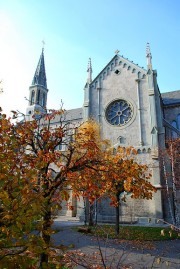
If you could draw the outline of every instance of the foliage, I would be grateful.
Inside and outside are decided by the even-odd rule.
[[[1,113],[0,118],[0,167],[1,171],[0,178],[1,226],[0,259],[0,263],[11,264],[12,262],[16,265],[16,269],[23,262],[35,268],[48,268],[49,264],[61,265],[61,257],[56,252],[50,239],[53,232],[51,226],[53,222],[53,215],[54,211],[61,208],[61,202],[69,198],[67,188],[71,185],[76,195],[78,196],[82,195],[91,202],[108,194],[116,206],[117,201],[115,199],[118,190],[131,192],[133,198],[151,198],[154,189],[148,180],[147,168],[128,157],[128,149],[125,153],[123,149],[118,149],[117,154],[113,155],[107,140],[101,140],[99,127],[95,122],[91,120],[82,124],[73,125],[72,123],[66,120],[66,112],[62,109],[56,111],[52,110],[43,115],[39,115],[32,121],[23,120],[14,124]],[[13,112],[15,119],[18,115],[17,112]],[[63,246],[59,246],[60,250],[63,250]],[[58,150],[61,146],[64,150]]]
[[[19,151],[19,142],[14,131],[14,126],[9,119],[6,119],[5,115],[1,114],[0,123],[0,200],[0,258],[1,266],[6,266],[7,263],[10,269],[12,264],[15,264],[17,269],[20,262],[22,264],[27,262],[27,259],[30,263],[31,257],[27,254],[26,258],[20,255],[25,251],[33,249],[36,249],[39,239],[36,234],[32,234],[32,230],[36,228],[35,221],[40,218],[40,212],[42,212],[41,205],[41,195],[34,192],[29,186],[28,177],[25,176],[28,174],[28,168],[22,163],[22,156],[24,155],[25,149],[21,148]],[[36,202],[38,198],[39,203]],[[42,245],[42,242],[38,243]]]
[[[90,207],[89,211],[91,212],[93,203],[101,198],[105,196],[110,198],[112,206],[116,207],[116,232],[119,233],[118,226],[119,228],[119,216],[120,196],[121,194],[121,200],[126,201],[126,195],[129,194],[132,198],[137,199],[152,199],[153,192],[157,189],[151,185],[150,181],[151,175],[148,170],[148,166],[143,164],[139,164],[136,159],[137,151],[132,147],[123,148],[118,146],[115,153],[106,143],[106,148],[103,144],[103,156],[102,161],[94,164],[91,170],[87,167],[81,171],[78,171],[74,174],[76,179],[74,183],[72,179],[72,185],[77,195],[82,195],[88,199]],[[93,154],[97,154],[94,151]],[[81,187],[79,190],[79,185]]]
[[[50,237],[53,232],[51,228],[53,221],[53,213],[57,208],[61,210],[61,201],[69,198],[67,190],[67,186],[74,182],[73,174],[84,169],[93,169],[93,165],[99,164],[102,160],[103,155],[100,144],[105,145],[108,143],[100,140],[97,130],[97,125],[92,123],[88,123],[83,126],[75,126],[66,121],[65,111],[61,109],[58,111],[51,111],[41,118],[30,121],[24,120],[18,123],[14,124],[1,113],[0,118],[0,170],[1,168],[0,181],[1,223],[0,262],[4,265],[14,263],[18,269],[21,263],[27,262],[27,266],[38,266],[45,269],[51,260],[56,258],[51,244]],[[58,146],[65,146],[63,151],[57,150]],[[53,121],[58,121],[58,124],[52,125]],[[75,133],[76,127],[79,127],[79,131]],[[14,119],[18,114],[14,112]]]

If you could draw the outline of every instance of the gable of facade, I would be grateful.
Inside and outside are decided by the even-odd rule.
[[[119,142],[126,145],[132,145],[137,146],[150,144],[150,137],[148,134],[150,133],[149,120],[147,121],[149,109],[147,78],[147,71],[144,69],[139,67],[121,56],[116,55],[92,82],[89,88],[89,113],[90,117],[94,117],[102,126],[102,132],[103,136],[110,139],[115,146]]]

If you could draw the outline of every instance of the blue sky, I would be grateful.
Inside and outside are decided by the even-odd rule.
[[[2,85],[5,92],[0,95],[0,104],[7,113],[12,109],[18,109],[24,113],[28,102],[23,98],[29,95],[28,89],[31,83],[41,52],[43,38],[45,41],[45,58],[47,81],[49,90],[48,97],[48,108],[59,108],[62,98],[65,109],[81,107],[83,103],[83,88],[86,81],[88,57],[92,57],[93,77],[95,77],[114,55],[114,50],[119,49],[119,54],[124,56],[146,68],[146,59],[145,55],[146,45],[149,41],[152,54],[153,69],[157,69],[158,75],[158,82],[161,92],[176,90],[180,90],[180,70],[179,66],[180,58],[180,18],[179,14],[180,8],[180,1],[176,0],[131,0],[127,1],[119,0],[35,0],[0,0],[0,77],[3,81]]]

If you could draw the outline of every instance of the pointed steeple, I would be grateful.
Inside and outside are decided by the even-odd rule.
[[[87,70],[88,74],[87,81],[89,84],[92,82],[92,71],[91,58],[89,58]]]
[[[44,48],[42,48],[42,52],[34,75],[31,85],[29,88],[29,104],[26,111],[27,118],[28,120],[32,120],[32,117],[37,114],[40,115],[42,115],[46,110],[47,100],[47,96],[48,92],[46,78],[45,66],[44,57]]]
[[[47,88],[46,75],[45,69],[44,54],[44,49],[43,47],[42,52],[37,66],[32,82],[32,86],[37,85],[44,86],[42,87]]]
[[[151,69],[152,71],[152,57],[150,49],[150,47],[149,43],[147,43],[146,48],[146,53],[147,63],[148,69]]]

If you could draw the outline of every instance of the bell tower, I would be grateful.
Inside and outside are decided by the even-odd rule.
[[[31,120],[33,116],[34,117],[37,118],[41,115],[46,111],[47,99],[47,93],[48,93],[46,77],[45,67],[44,54],[44,47],[40,56],[40,57],[34,76],[30,87],[29,88],[29,102],[28,106],[26,110],[26,116],[27,120]]]

